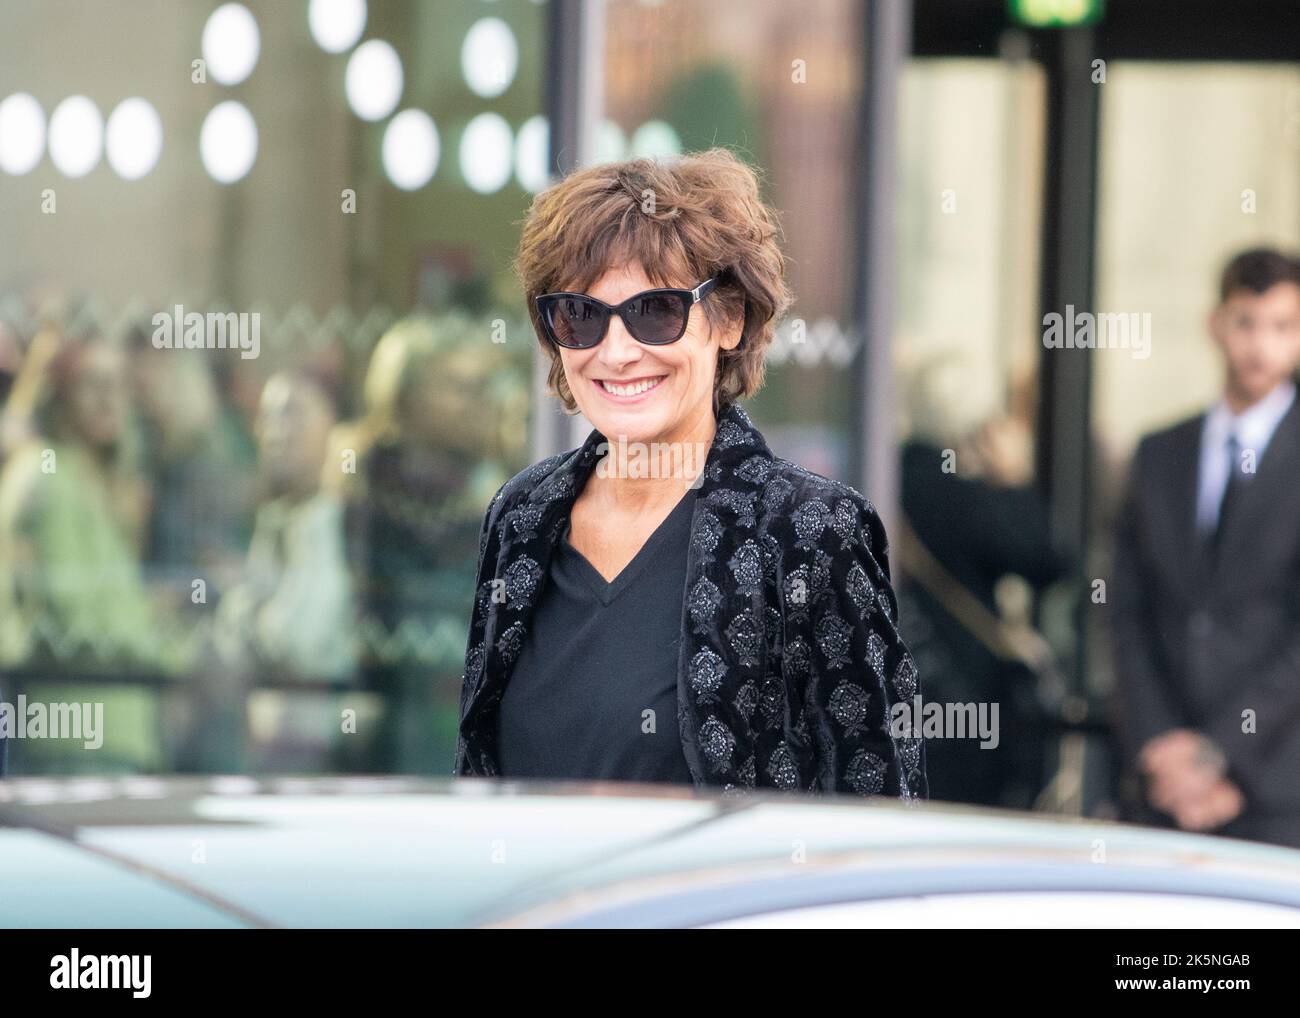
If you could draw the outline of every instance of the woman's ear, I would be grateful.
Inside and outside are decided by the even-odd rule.
[[[720,349],[728,351],[733,350],[739,345],[743,334],[744,322],[742,318],[734,321],[728,320],[717,330]]]

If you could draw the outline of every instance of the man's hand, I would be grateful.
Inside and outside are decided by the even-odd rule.
[[[1202,798],[1223,775],[1223,760],[1206,753],[1203,738],[1192,729],[1176,729],[1157,736],[1144,746],[1139,761],[1140,768],[1148,777],[1148,798],[1154,807],[1172,815],[1177,802]]]
[[[1181,828],[1192,831],[1212,831],[1222,826],[1240,814],[1244,806],[1244,797],[1236,785],[1226,779],[1220,779],[1205,794],[1197,798],[1177,801],[1170,813]]]
[[[1155,808],[1170,815],[1183,829],[1200,831],[1213,830],[1239,815],[1244,806],[1244,797],[1235,784],[1226,778],[1226,760],[1222,753],[1209,739],[1190,729],[1176,729],[1156,737],[1144,746],[1138,764],[1147,777],[1148,799]]]
[[[1205,752],[1213,746],[1207,739],[1192,729],[1181,728],[1167,731],[1151,739],[1142,749],[1139,759],[1140,768],[1147,773],[1158,773],[1168,768],[1183,765],[1200,757],[1210,762]]]

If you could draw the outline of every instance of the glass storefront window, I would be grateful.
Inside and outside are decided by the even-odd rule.
[[[218,5],[141,0],[90,5],[57,0],[0,8],[0,399],[4,415],[0,469],[0,686],[5,695],[105,704],[106,745],[93,752],[55,741],[27,743],[9,759],[12,773],[201,770],[393,770],[451,773],[464,645],[482,511],[498,485],[525,464],[532,335],[510,265],[521,218],[546,169],[538,150],[547,5],[524,0],[479,4],[271,2]]]

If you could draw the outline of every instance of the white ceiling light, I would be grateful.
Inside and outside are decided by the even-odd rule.
[[[487,17],[479,20],[468,31],[461,50],[462,71],[468,86],[477,96],[489,98],[501,95],[513,81],[518,67],[518,46],[513,32],[501,18]]]
[[[202,36],[201,46],[204,59],[213,79],[220,84],[230,86],[240,83],[250,75],[256,64],[260,50],[260,35],[256,20],[246,7],[238,3],[226,3],[216,9],[207,20]]]
[[[403,73],[400,59],[391,45],[381,40],[370,40],[358,47],[349,58],[345,75],[345,89],[350,106],[358,117],[368,121],[376,121],[388,116],[396,107],[401,97],[403,86]]]
[[[52,161],[63,174],[71,178],[79,178],[90,172],[99,162],[103,152],[103,119],[98,109],[91,100],[83,96],[72,96],[62,101],[52,113],[49,126],[49,148]]]
[[[106,132],[106,147],[108,161],[118,175],[127,180],[136,180],[148,174],[155,166],[161,153],[163,138],[161,121],[153,106],[143,98],[128,98],[118,105],[109,117]]]
[[[532,194],[546,187],[549,182],[549,123],[543,115],[535,115],[527,120],[518,131],[515,142],[515,176],[521,187]]]
[[[390,121],[385,131],[382,147],[382,157],[385,170],[393,184],[405,190],[415,190],[425,185],[433,176],[439,160],[440,146],[437,129],[432,119],[421,110],[407,108]]]
[[[200,136],[200,154],[207,172],[217,181],[224,184],[234,183],[248,174],[256,158],[258,147],[258,135],[255,121],[245,106],[233,100],[221,103],[210,111],[203,123]]]
[[[484,194],[494,193],[502,188],[510,177],[513,163],[512,153],[513,135],[508,123],[496,113],[483,113],[473,118],[466,127],[460,142],[459,158],[461,171],[466,181],[474,191]]]
[[[15,93],[0,102],[0,170],[15,176],[23,175],[34,169],[41,159],[45,146],[45,123],[44,112],[35,98],[26,93]]]
[[[367,18],[367,0],[311,0],[308,13],[310,31],[317,44],[328,53],[342,53],[355,45],[363,33]]]
[[[631,154],[635,157],[663,158],[680,155],[682,150],[680,138],[672,126],[662,120],[649,120],[640,125],[633,134],[630,145]]]

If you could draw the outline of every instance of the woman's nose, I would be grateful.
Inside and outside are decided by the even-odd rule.
[[[614,315],[611,319],[606,337],[599,347],[601,360],[611,367],[617,367],[638,361],[642,354],[641,346],[629,333],[621,317]]]

